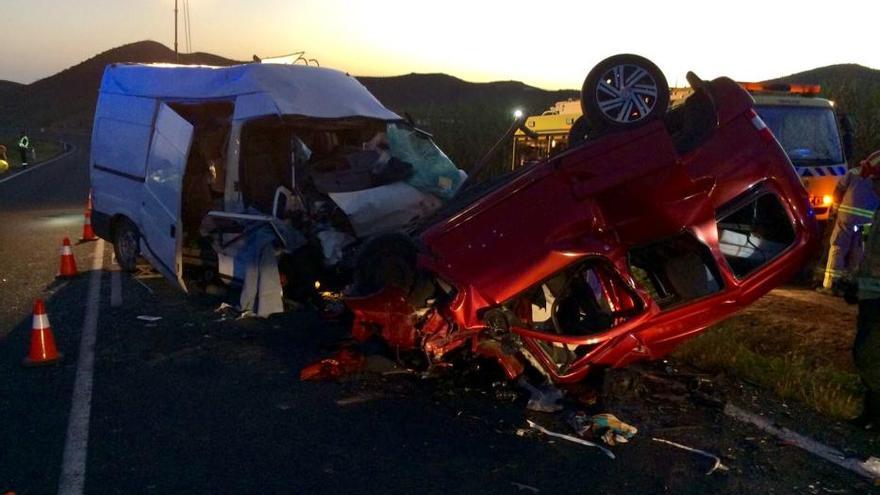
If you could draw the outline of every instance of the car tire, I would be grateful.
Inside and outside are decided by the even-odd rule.
[[[140,252],[140,234],[137,228],[132,222],[127,219],[122,219],[116,225],[113,232],[113,237],[114,251],[117,263],[122,270],[130,272],[135,271]]]
[[[633,128],[655,120],[665,114],[669,104],[669,88],[666,79],[658,67],[646,58],[631,54],[620,54],[605,59],[595,66],[587,76],[582,87],[581,98],[582,110],[592,129],[597,131],[618,130]]]

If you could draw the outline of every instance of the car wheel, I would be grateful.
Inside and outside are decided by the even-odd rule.
[[[658,67],[646,58],[630,54],[623,54],[610,57],[602,61],[591,70],[584,82],[581,95],[581,104],[584,115],[594,130],[617,130],[635,127],[654,120],[665,114],[669,104],[669,90],[667,81]]]
[[[117,263],[124,271],[134,271],[136,267],[137,261],[140,253],[139,248],[140,233],[135,225],[127,219],[123,219],[118,224],[114,230],[113,240],[114,246],[114,251]]]

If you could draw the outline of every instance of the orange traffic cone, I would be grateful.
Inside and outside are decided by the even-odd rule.
[[[85,242],[98,240],[92,228],[91,223],[91,209],[87,209],[85,212],[84,217],[83,233],[80,242]]]
[[[28,356],[24,358],[23,365],[28,367],[52,364],[60,360],[62,356],[57,350],[54,337],[42,299],[37,299],[34,304],[32,329],[30,347]]]
[[[60,270],[58,276],[60,278],[65,278],[74,277],[78,275],[75,259],[73,255],[69,239],[66,236],[63,240],[63,244],[61,250]]]

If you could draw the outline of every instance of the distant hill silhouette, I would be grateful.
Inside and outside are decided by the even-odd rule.
[[[835,86],[853,84],[861,85],[866,84],[880,85],[880,70],[873,69],[857,64],[838,64],[817,68],[771,80],[775,82],[787,82],[791,83],[798,82],[808,84],[826,84]]]
[[[0,94],[4,93],[3,92],[19,88],[23,86],[23,84],[11,81],[4,80],[0,80]]]
[[[530,114],[540,113],[557,101],[578,98],[578,91],[547,91],[514,81],[472,83],[444,74],[409,74],[392,77],[357,77],[384,104],[401,115],[410,115],[419,126],[434,134],[439,145],[462,166],[467,167],[476,161],[508,127],[513,109],[519,108]],[[56,74],[27,85],[0,80],[0,127],[12,128],[61,127],[90,129],[100,80],[107,64],[125,62],[150,63],[173,63],[176,59],[171,49],[155,41],[140,41],[108,50]],[[880,115],[880,71],[853,64],[844,64],[819,68],[779,78],[773,81],[821,84],[823,95],[836,100],[839,109],[849,113],[856,122],[856,156],[861,157],[869,151],[880,147],[880,126],[874,125]],[[225,66],[241,62],[206,53],[180,55],[180,63]]]
[[[834,101],[838,112],[849,114],[855,125],[854,160],[859,160],[880,147],[880,95],[880,71],[856,64],[839,64],[813,69],[775,79],[771,82],[818,84],[822,86],[821,95]]]
[[[160,43],[152,41],[142,41],[121,46],[104,52],[56,74],[27,85],[20,85],[6,91],[0,90],[0,114],[4,121],[30,127],[51,126],[90,128],[98,89],[104,69],[108,64],[124,62],[159,63],[173,63],[175,59],[174,52]],[[231,65],[237,62],[214,55],[202,53],[180,55],[180,64]]]
[[[538,114],[558,100],[577,97],[577,91],[546,91],[513,81],[485,83],[471,83],[443,74],[411,74],[394,77],[362,77],[358,78],[383,104],[402,115],[406,113],[413,116],[420,126],[435,134],[440,145],[455,159],[468,163],[474,162],[508,126],[513,109],[518,108]],[[34,128],[47,126],[86,129],[91,127],[100,79],[106,66],[113,63],[129,62],[146,63],[173,63],[175,59],[173,50],[155,41],[140,41],[108,50],[56,74],[27,85],[6,81],[0,82],[0,125],[13,128],[21,127]],[[223,66],[244,63],[206,53],[180,55],[180,63]]]

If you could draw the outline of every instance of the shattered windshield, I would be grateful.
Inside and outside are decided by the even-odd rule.
[[[834,112],[830,108],[779,106],[757,106],[756,110],[762,119],[771,130],[791,160],[796,165],[829,165],[843,163],[842,149]]]
[[[392,157],[412,165],[412,173],[406,182],[418,189],[433,194],[443,200],[451,199],[456,193],[466,177],[432,140],[427,134],[404,124],[389,123],[386,130],[386,136]]]

